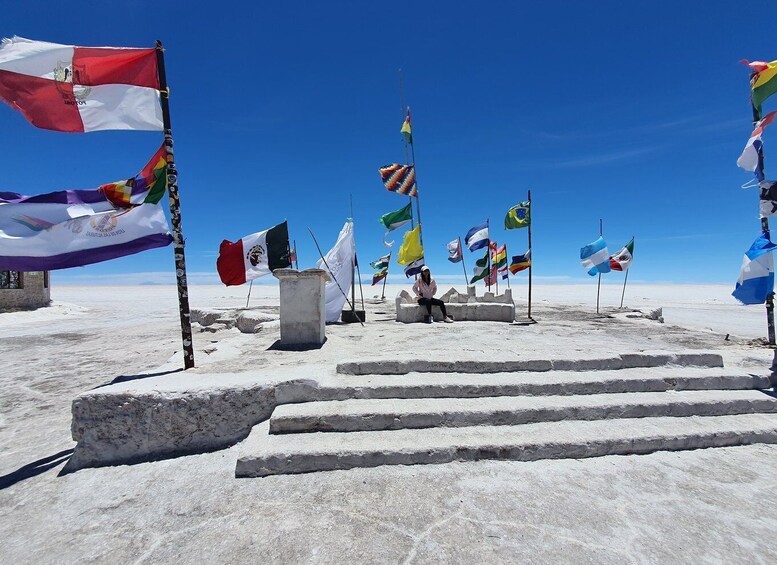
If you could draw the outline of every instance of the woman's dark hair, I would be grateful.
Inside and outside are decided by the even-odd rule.
[[[428,284],[431,280],[431,275],[429,270],[425,269],[421,271],[421,276],[422,280]]]

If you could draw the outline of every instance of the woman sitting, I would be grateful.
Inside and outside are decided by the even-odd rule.
[[[433,297],[437,291],[437,286],[435,281],[431,278],[430,269],[426,266],[422,266],[421,273],[419,278],[412,287],[419,305],[426,306],[428,315],[424,318],[426,323],[432,323],[433,319],[432,314],[432,306],[438,306],[441,310],[443,317],[445,323],[452,323],[453,319],[447,315],[446,308],[444,302]]]

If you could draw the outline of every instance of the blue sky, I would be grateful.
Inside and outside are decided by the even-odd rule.
[[[579,247],[597,238],[599,217],[612,252],[636,235],[635,259],[629,280],[735,283],[744,252],[759,232],[757,191],[739,189],[751,176],[734,164],[752,130],[747,70],[739,59],[777,60],[777,43],[765,31],[777,18],[777,3],[768,1],[636,2],[231,2],[226,10],[205,2],[24,2],[4,5],[0,33],[76,45],[152,46],[157,38],[164,41],[190,282],[216,282],[215,261],[221,239],[234,240],[287,219],[303,267],[312,267],[317,257],[307,226],[328,250],[349,212],[349,195],[353,194],[356,240],[362,266],[384,253],[379,215],[402,207],[407,199],[385,191],[376,169],[404,159],[397,69],[403,68],[406,104],[411,105],[427,261],[435,274],[460,274],[461,266],[448,263],[444,244],[489,217],[494,228],[491,236],[515,254],[526,250],[526,230],[503,231],[501,226],[505,211],[532,190],[534,276],[544,282],[588,280],[579,262]],[[5,105],[0,105],[1,156],[0,189],[32,194],[67,188],[89,188],[136,174],[158,147],[162,134],[147,132],[105,132],[70,134],[38,130]],[[53,282],[174,282],[172,246],[105,263],[55,273]],[[777,129],[765,135],[767,177],[777,158]],[[466,254],[467,267],[471,268],[476,254]],[[763,108],[777,109],[774,97]],[[621,273],[608,277],[620,284]]]

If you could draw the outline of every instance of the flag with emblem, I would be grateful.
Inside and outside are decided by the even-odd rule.
[[[634,247],[634,238],[632,238],[621,250],[610,258],[610,268],[615,271],[627,271],[633,259]]]
[[[17,110],[33,125],[40,128],[65,132],[87,132],[103,130],[142,130],[163,131],[156,49],[97,47],[78,47],[14,37],[2,40],[0,48],[0,98]]]
[[[239,285],[265,275],[270,274],[276,269],[291,267],[289,259],[289,243],[287,222],[284,222],[270,229],[248,235],[235,242],[223,240],[221,244],[216,264],[217,270],[221,280],[226,286]]]
[[[389,270],[385,269],[374,273],[371,287],[375,285],[382,280],[387,276],[388,271]]]
[[[503,245],[498,248],[492,249],[492,263],[498,268],[506,265],[507,261],[506,249],[506,245]],[[493,247],[496,247],[495,243]]]
[[[381,178],[387,190],[401,194],[411,196],[417,196],[417,187],[415,177],[415,171],[413,165],[390,164],[379,169]]]
[[[448,260],[453,263],[459,262],[463,260],[463,256],[460,239],[458,238],[452,241],[447,244],[447,248],[449,255]]]
[[[32,196],[9,192],[0,192],[0,270],[39,271],[61,269],[91,264],[129,255],[145,250],[168,245],[173,241],[162,207],[158,203],[165,191],[164,164],[156,168],[158,152],[141,173],[132,179],[85,190],[66,190]],[[123,185],[127,190],[105,189]]]
[[[530,223],[530,201],[525,201],[509,209],[505,217],[504,223],[504,227],[506,230],[527,227]]]

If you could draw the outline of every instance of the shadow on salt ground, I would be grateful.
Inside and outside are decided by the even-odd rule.
[[[91,390],[93,390],[119,383],[127,382],[153,377],[166,375],[183,371],[183,368],[178,368],[169,370],[152,373],[147,373],[132,375],[120,375],[109,382],[95,387]]]
[[[301,351],[316,350],[320,349],[325,345],[327,341],[327,337],[324,337],[324,342],[321,344],[308,344],[282,345],[281,340],[277,340],[267,348],[267,350],[292,351]]]
[[[10,487],[24,480],[34,477],[67,461],[75,450],[71,448],[43,458],[23,466],[16,470],[6,475],[0,476],[0,490]]]

